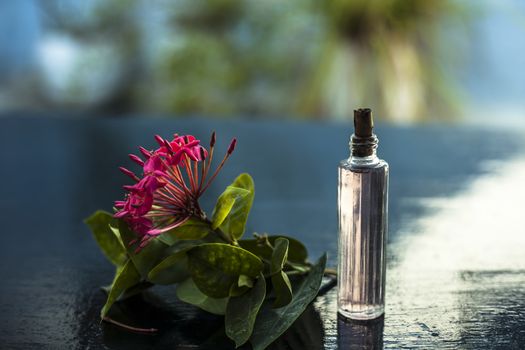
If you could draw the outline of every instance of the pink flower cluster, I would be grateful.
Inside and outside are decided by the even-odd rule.
[[[225,156],[211,177],[207,180],[213,157],[213,153],[216,137],[214,132],[211,137],[210,144],[210,151],[206,150],[194,136],[190,135],[179,136],[175,134],[173,140],[169,141],[156,134],[155,138],[160,147],[153,151],[138,147],[144,159],[134,154],[129,155],[130,159],[142,167],[142,177],[121,166],[120,170],[134,180],[136,184],[123,186],[128,192],[124,201],[115,201],[116,212],[114,216],[125,220],[133,231],[141,237],[140,249],[152,238],[181,225],[191,217],[203,217],[204,214],[200,208],[198,200],[211,183],[235,148],[236,139],[232,140]]]

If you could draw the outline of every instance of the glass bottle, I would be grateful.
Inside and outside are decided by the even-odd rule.
[[[342,161],[339,166],[338,201],[339,236],[338,249],[338,312],[347,318],[361,320],[375,319],[384,313],[388,201],[388,164],[376,156],[378,140],[373,133],[373,123],[371,109],[354,110],[354,133],[351,137],[350,146],[351,153],[349,158]]]

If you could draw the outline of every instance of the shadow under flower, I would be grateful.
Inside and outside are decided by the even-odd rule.
[[[156,286],[154,290],[147,291],[116,303],[109,315],[114,320],[130,326],[144,328],[157,328],[157,332],[149,334],[134,333],[107,322],[101,323],[102,337],[102,343],[110,349],[124,349],[128,350],[139,349],[167,348],[182,349],[192,348],[216,350],[234,348],[234,344],[225,334],[223,317],[210,314],[176,299],[173,288]],[[271,345],[268,349],[294,349],[298,350],[319,349],[324,348],[324,330],[320,314],[312,303],[289,329]],[[244,345],[239,349],[251,349],[251,345]]]

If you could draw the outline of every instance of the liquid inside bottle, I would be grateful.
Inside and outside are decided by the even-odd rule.
[[[377,318],[384,313],[386,258],[388,199],[388,164],[376,156],[377,139],[372,134],[374,142],[367,142],[371,148],[370,152],[353,152],[350,158],[341,162],[339,168],[338,205],[339,229],[338,275],[338,312],[345,317],[352,319],[364,320]],[[353,135],[353,142],[357,141]]]

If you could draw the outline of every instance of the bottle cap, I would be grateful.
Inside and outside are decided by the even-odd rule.
[[[364,138],[373,136],[373,122],[372,113],[370,108],[362,108],[360,109],[354,110],[354,123],[355,133],[354,131],[355,136]]]

